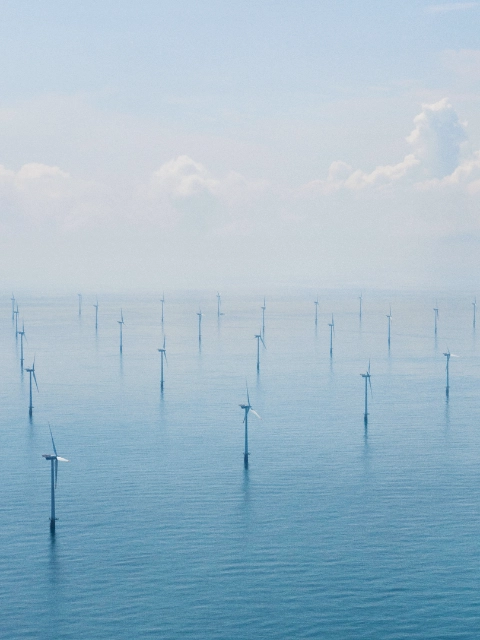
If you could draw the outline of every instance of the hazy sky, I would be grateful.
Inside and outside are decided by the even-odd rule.
[[[0,267],[2,289],[58,287],[95,291],[139,287],[148,288],[301,285],[314,287],[457,287],[480,294],[480,2],[300,0],[222,0],[0,0]]]

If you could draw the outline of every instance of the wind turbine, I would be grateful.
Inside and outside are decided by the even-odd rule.
[[[370,359],[369,361],[368,368],[366,373],[360,375],[364,378],[365,382],[364,399],[364,423],[366,427],[368,423],[368,386],[370,386],[370,393],[372,393],[371,383],[370,364]]]
[[[198,313],[197,311],[198,321],[198,336],[199,344],[201,341],[201,327],[202,317],[203,315],[200,309]]]
[[[248,388],[247,385],[247,403],[239,405],[244,411],[244,420],[243,420],[245,427],[245,432],[244,439],[245,437],[244,454],[244,468],[247,469],[248,467],[248,458],[249,454],[248,449],[248,416],[249,410],[260,419],[261,419],[259,415],[253,409],[250,403]]]
[[[332,318],[331,323],[327,324],[330,328],[330,357],[332,357],[333,353],[333,345],[334,325],[334,318],[332,313]]]
[[[391,334],[391,319],[392,321],[391,305],[390,307],[389,314],[387,314],[388,322],[388,347],[390,350]]]
[[[162,298],[160,301],[162,306],[161,309],[161,322],[163,326],[164,320],[164,304],[165,302],[164,293],[163,291]]]
[[[161,378],[160,387],[163,392],[164,382],[164,358],[166,362],[167,361],[166,352],[166,342],[165,337],[164,335],[163,346],[163,347],[158,349],[158,353],[159,351],[161,355]]]
[[[15,303],[16,301],[13,293],[12,291],[12,296],[11,300],[12,304],[12,322],[14,319],[15,315]]]
[[[221,315],[224,315],[221,312],[221,296],[219,292],[218,291],[216,296],[217,298],[217,315],[218,319]]]
[[[436,307],[432,310],[434,310],[434,331],[435,337],[437,334],[437,326],[439,314],[439,310],[438,307]]]
[[[265,317],[266,303],[266,299],[264,295],[263,306],[261,307],[262,311],[262,335],[264,338],[265,334]]]
[[[359,300],[359,318],[361,322],[362,316],[362,293],[360,293]]]
[[[82,294],[79,293],[78,296],[78,315],[81,316],[82,310]]]
[[[18,331],[18,322],[19,308],[17,303],[16,308],[14,311],[15,323],[15,331],[17,337]]]
[[[35,357],[31,368],[25,368],[25,371],[29,373],[29,415],[31,418],[33,410],[32,387],[32,376],[35,383],[38,393],[38,385],[35,373]]]
[[[476,304],[477,306],[476,300],[476,296],[473,303],[472,301],[473,309],[473,329],[475,329],[476,325]]]
[[[51,429],[49,424],[49,428],[54,452],[53,454],[43,454],[42,456],[47,460],[51,460],[51,505],[50,524],[50,528],[53,532],[55,529],[55,523],[56,519],[55,514],[55,492],[57,484],[58,468],[58,462],[70,462],[66,459],[57,455],[57,453]]]
[[[318,298],[318,294],[317,297],[315,301],[314,300],[315,308],[315,325],[317,328],[318,322],[318,307],[319,303]]]
[[[123,351],[123,328],[124,322],[123,315],[123,311],[121,308],[121,320],[116,322],[119,324],[120,330],[120,353],[124,352]]]
[[[449,349],[446,350],[448,351],[443,353],[443,354],[446,358],[446,396],[448,399],[449,395],[449,365],[450,357],[454,357],[457,358],[460,356],[450,353]]]
[[[260,340],[266,350],[266,346],[265,343],[261,334],[257,334],[253,337],[255,337],[257,341],[257,372],[259,371],[260,367]]]
[[[26,339],[24,327],[24,323],[22,323],[22,331],[17,331],[17,334],[20,335],[21,341],[20,348],[21,356],[20,360],[21,364],[22,369],[23,367],[24,357],[23,342],[24,337]]]
[[[95,309],[95,329],[97,332],[98,326],[98,309],[99,307],[98,300],[97,298],[96,304],[93,305]]]

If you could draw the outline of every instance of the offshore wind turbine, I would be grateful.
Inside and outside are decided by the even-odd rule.
[[[473,309],[473,329],[477,328],[476,327],[476,307],[477,303],[476,300],[476,296],[473,302],[472,301]]]
[[[391,305],[390,307],[389,314],[387,314],[388,324],[388,347],[390,350],[391,336],[391,319],[392,321]]]
[[[437,334],[437,327],[439,314],[439,310],[438,307],[436,307],[432,310],[434,310],[434,331],[435,337]]]
[[[161,391],[163,391],[164,385],[164,358],[166,362],[167,361],[166,352],[166,340],[164,335],[163,346],[162,348],[157,349],[160,354],[161,358],[161,374],[160,385]]]
[[[359,300],[359,316],[360,322],[362,319],[362,293],[360,293]]]
[[[18,331],[18,322],[19,308],[17,303],[16,308],[14,311],[15,325],[15,333],[17,337]]]
[[[123,315],[123,311],[121,308],[121,320],[116,322],[119,324],[120,330],[120,353],[124,352],[123,351],[123,328],[124,322]]]
[[[32,386],[32,376],[35,383],[38,393],[39,389],[35,373],[35,357],[31,368],[25,368],[25,371],[29,373],[29,416],[32,416],[33,409]]]
[[[333,353],[333,345],[334,325],[334,317],[332,313],[332,316],[331,323],[327,324],[330,328],[330,357],[332,357]]]
[[[95,329],[97,332],[98,328],[98,307],[99,309],[98,298],[96,302],[94,305],[93,305],[95,309]]]
[[[318,304],[319,306],[318,294],[317,297],[315,301],[314,300],[315,308],[315,325],[317,328],[318,322]]]
[[[249,454],[248,447],[248,415],[250,411],[260,419],[261,419],[259,415],[253,409],[250,402],[249,394],[247,385],[247,403],[239,405],[244,411],[244,419],[243,421],[245,426],[244,431],[244,468],[247,469],[248,467],[248,458]]]
[[[15,303],[16,301],[13,293],[12,291],[12,296],[11,300],[12,304],[12,321],[14,320],[15,316]]]
[[[370,386],[370,393],[372,393],[371,384],[370,364],[370,360],[369,360],[367,372],[363,374],[359,374],[364,378],[365,383],[364,396],[364,424],[366,428],[368,421],[368,386]]]
[[[260,340],[266,350],[266,347],[265,343],[261,334],[257,334],[253,337],[255,337],[257,341],[257,373],[260,369]]]
[[[262,311],[262,335],[264,338],[265,334],[265,317],[266,303],[266,299],[264,295],[263,306],[261,307]]]
[[[162,297],[160,301],[162,306],[161,307],[161,322],[163,326],[164,320],[164,304],[165,302],[164,293],[163,291]]]
[[[21,331],[17,331],[17,334],[20,335],[21,342],[20,343],[20,349],[21,359],[20,357],[21,366],[23,369],[24,356],[23,341],[24,337],[26,339],[24,327],[24,323],[22,323],[22,329]]]
[[[218,291],[216,295],[217,299],[217,317],[219,318],[224,313],[221,313],[221,296],[219,292]]]
[[[198,336],[199,344],[201,341],[201,337],[202,339],[201,333],[201,329],[202,317],[203,315],[200,309],[198,313],[197,311],[198,321]]]
[[[81,316],[82,310],[82,294],[79,293],[78,296],[78,315]]]
[[[55,492],[57,484],[58,468],[58,462],[68,462],[70,461],[62,457],[58,456],[55,445],[51,429],[49,424],[49,427],[52,443],[54,454],[45,454],[41,455],[47,460],[50,460],[51,464],[51,501],[50,524],[50,528],[53,532],[55,529],[55,523],[56,519],[55,512]]]
[[[451,357],[459,358],[458,357],[460,356],[450,353],[449,349],[446,350],[448,351],[443,353],[443,354],[446,358],[446,396],[448,399],[449,395],[449,362]]]

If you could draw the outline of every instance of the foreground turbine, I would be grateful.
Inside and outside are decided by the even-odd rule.
[[[51,460],[51,503],[50,524],[50,528],[53,532],[55,529],[55,523],[56,519],[55,512],[55,492],[57,484],[58,468],[58,462],[70,462],[66,459],[57,455],[57,453],[51,429],[49,424],[49,428],[54,452],[53,454],[43,454],[42,456],[47,460]]]

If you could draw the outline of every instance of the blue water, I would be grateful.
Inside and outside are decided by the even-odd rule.
[[[82,316],[78,316],[76,293],[59,298],[17,294],[26,333],[25,367],[34,359],[40,393],[34,392],[33,420],[28,418],[28,374],[21,374],[8,292],[0,299],[1,496],[0,635],[2,639],[103,639],[184,638],[228,640],[305,638],[378,639],[478,638],[480,634],[480,362],[469,297],[457,294],[438,296],[440,314],[437,340],[433,331],[434,295],[364,293],[362,323],[358,316],[357,293],[331,292],[320,294],[318,329],[314,325],[314,294],[267,294],[265,343],[257,376],[255,335],[260,330],[263,296],[223,294],[223,316],[217,320],[215,292],[167,293],[162,329],[160,296],[99,295],[99,328],[95,333],[95,297],[84,294]],[[41,454],[52,452],[47,422],[51,422],[58,453],[71,461],[59,466],[56,534],[49,531],[50,467]],[[248,379],[251,403],[263,420],[249,419],[250,465],[243,469],[243,410]],[[372,389],[368,430],[363,425],[363,378],[370,357]],[[167,351],[164,394],[159,392],[159,353],[165,330]],[[461,356],[450,361],[451,387],[449,402],[445,398],[445,349]],[[335,315],[334,357],[329,357],[329,323],[332,311]],[[123,356],[118,353],[120,307],[125,317]],[[392,303],[392,348],[387,348],[387,314]],[[204,315],[200,350],[196,314],[200,304]]]

